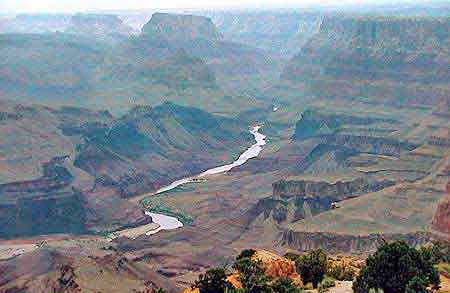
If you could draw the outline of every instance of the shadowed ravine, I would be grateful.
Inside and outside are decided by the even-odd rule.
[[[257,157],[266,143],[265,138],[267,137],[260,133],[261,126],[257,125],[252,128],[250,132],[254,137],[256,142],[244,152],[240,155],[238,159],[232,163],[210,169],[198,175],[184,178],[176,181],[166,186],[161,188],[151,195],[155,195],[170,191],[180,186],[194,181],[197,179],[206,177],[211,175],[225,173],[236,167],[243,165],[250,159]],[[160,226],[157,229],[147,232],[146,235],[152,235],[162,230],[171,230],[179,228],[183,226],[183,223],[176,218],[162,214],[152,213],[147,210],[146,215],[151,216],[154,222]]]

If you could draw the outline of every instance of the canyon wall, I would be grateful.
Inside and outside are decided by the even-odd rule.
[[[438,205],[432,224],[434,229],[438,231],[443,233],[450,234],[450,182],[446,185],[446,190],[449,195],[446,197],[442,199]]]
[[[261,199],[251,208],[247,212],[244,217],[246,223],[249,224],[261,215],[264,220],[272,218],[277,224],[293,222],[314,216],[334,208],[339,208],[338,202],[372,192],[381,190],[395,184],[395,182],[387,180],[379,181],[372,179],[358,178],[351,181],[331,183],[322,181],[294,180],[290,181],[282,180],[273,183],[273,192],[272,196]]]
[[[450,18],[415,18],[336,16],[324,17],[319,33],[312,37],[297,55],[287,65],[281,77],[281,83],[288,87],[306,90],[316,97],[325,98],[366,99],[371,102],[385,102],[397,105],[434,105],[442,99],[447,97],[450,77],[450,54]]]
[[[321,248],[331,253],[358,253],[367,254],[376,250],[381,245],[387,241],[402,240],[413,246],[417,246],[422,245],[433,240],[435,238],[431,234],[423,232],[412,233],[408,234],[381,234],[359,235],[349,235],[329,233],[313,232],[297,232],[290,230],[285,230],[280,244],[292,249],[299,251],[309,251],[309,250]]]
[[[293,181],[287,181],[283,180],[273,183],[273,196],[277,198],[287,199],[289,198],[298,197],[321,198],[330,197],[337,201],[367,193],[377,191],[395,184],[393,181],[385,180],[380,182],[362,178],[358,178],[354,180],[343,182],[342,180],[335,183],[331,183],[320,181],[318,182],[305,180]]]
[[[203,39],[217,40],[222,38],[222,37],[210,18],[201,16],[187,15],[181,15],[162,13],[154,13],[151,19],[142,29],[143,34],[151,36],[162,37],[171,40],[189,40],[198,38]]]

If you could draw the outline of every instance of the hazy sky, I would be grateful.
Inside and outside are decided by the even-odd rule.
[[[309,6],[313,4],[322,4],[326,5],[347,4],[387,3],[398,2],[411,2],[411,0],[310,0],[229,0],[225,1],[219,0],[149,0],[128,0],[124,1],[118,0],[0,0],[0,13],[39,12],[68,12],[92,10],[116,10],[166,8],[209,8],[232,7],[259,7],[262,5],[266,7],[284,7]]]

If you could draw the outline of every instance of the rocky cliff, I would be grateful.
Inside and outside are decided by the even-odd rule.
[[[449,194],[448,196],[442,199],[438,205],[435,215],[432,222],[433,228],[440,232],[448,234],[450,234],[450,182],[449,182],[446,187],[447,194]]]
[[[287,181],[283,180],[273,183],[273,197],[282,199],[299,198],[323,198],[330,197],[336,201],[340,201],[346,198],[354,197],[362,194],[380,190],[387,187],[392,186],[395,182],[387,180],[379,182],[378,181],[362,178],[358,178],[351,181],[338,181],[335,183],[331,183],[320,181],[310,181],[306,180],[292,181]]]
[[[281,81],[284,85],[305,89],[315,96],[324,98],[367,99],[373,102],[386,102],[398,105],[434,105],[442,98],[446,96],[450,78],[449,66],[450,18],[427,18],[361,17],[329,16],[322,21],[319,33],[314,36],[291,61],[282,74]]]
[[[433,235],[427,233],[421,232],[406,234],[381,234],[359,235],[351,235],[327,233],[315,232],[297,232],[290,230],[286,230],[283,234],[281,244],[286,247],[299,251],[308,251],[314,249],[321,248],[331,253],[354,253],[367,254],[376,250],[381,245],[387,241],[400,240],[405,240],[409,245],[418,246],[427,243],[433,240]]]
[[[186,40],[199,39],[218,40],[222,37],[211,20],[210,18],[200,16],[188,15],[181,15],[162,13],[154,13],[151,19],[142,29],[142,34],[160,37],[171,40]]]
[[[218,28],[223,34],[226,39],[245,44],[249,46],[255,46],[277,56],[288,58],[299,52],[302,47],[313,35],[319,31],[322,16],[318,13],[312,13],[296,11],[216,11],[208,13]]]
[[[0,185],[0,224],[2,228],[0,232],[0,238],[8,238],[58,233],[64,233],[79,234],[91,232],[112,231],[117,229],[151,223],[151,218],[145,216],[138,206],[124,201],[120,196],[120,191],[113,188],[96,188],[89,190],[84,186],[74,187],[76,178],[64,167],[64,161],[69,158],[58,157],[43,165],[43,176],[34,180],[12,182]],[[85,188],[84,192],[77,188]]]
[[[236,150],[251,143],[252,139],[251,134],[235,120],[216,116],[192,107],[184,107],[171,103],[166,103],[155,108],[142,106],[136,107],[117,121],[108,129],[96,130],[84,136],[84,143],[80,144],[79,151],[74,161],[74,165],[99,179],[97,186],[110,186],[120,190],[123,198],[150,191],[185,175],[198,173],[218,163],[213,154],[223,153],[232,156]]]
[[[360,125],[369,126],[378,123],[396,123],[396,121],[391,119],[376,118],[364,116],[366,117],[345,114],[329,113],[317,109],[311,108],[303,112],[299,120],[297,121],[294,134],[291,138],[295,140],[305,139],[317,136],[338,133],[345,125],[353,125],[351,126]]]
[[[58,163],[65,160],[60,158],[55,158],[50,162],[43,165],[43,175],[40,179],[20,182],[16,182],[0,185],[0,195],[2,198],[0,205],[0,221],[2,229],[0,231],[0,238],[36,235],[55,233],[82,233],[87,231],[86,226],[86,218],[83,195],[70,187],[73,177],[67,169]]]
[[[96,290],[102,292],[153,292],[162,287],[168,292],[181,292],[172,281],[156,272],[156,270],[145,263],[127,259],[124,255],[110,251],[106,252],[84,247],[80,244],[73,246],[72,242],[69,247],[57,248],[47,245],[28,253],[0,262],[0,292],[54,292],[67,293],[91,291],[94,285]]]
[[[339,181],[335,183],[331,183],[318,181],[310,181],[306,180],[290,181],[281,180],[273,183],[273,193],[271,197],[261,199],[247,214],[247,220],[250,222],[258,217],[262,214],[264,219],[272,218],[276,223],[293,222],[306,218],[314,217],[316,215],[334,208],[339,208],[338,202],[372,192],[378,191],[393,185],[393,181],[386,180],[382,181],[377,181],[373,179],[358,178],[354,180],[345,182]]]

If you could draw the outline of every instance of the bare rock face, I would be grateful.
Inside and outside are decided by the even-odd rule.
[[[298,232],[291,230],[284,230],[282,238],[282,245],[291,249],[299,251],[307,251],[320,248],[332,253],[361,253],[366,254],[374,251],[381,245],[387,241],[402,240],[413,246],[422,245],[434,239],[432,235],[424,232],[419,232],[407,234],[381,234],[359,235],[352,235],[318,232]]]
[[[438,231],[443,233],[450,234],[450,186],[450,182],[446,185],[446,190],[449,195],[443,199],[441,201],[439,204],[434,217],[432,224],[434,228]]]
[[[261,199],[247,214],[249,221],[263,214],[265,219],[270,217],[278,223],[295,221],[317,215],[333,208],[337,202],[371,192],[375,192],[393,185],[395,182],[387,180],[379,181],[362,178],[358,178],[354,180],[345,182],[339,181],[335,183],[308,181],[304,180],[296,181],[288,181],[282,180],[278,181],[273,184],[273,193],[271,197]]]
[[[299,286],[303,285],[300,275],[296,272],[296,266],[295,262],[286,258],[265,250],[257,250],[251,258],[254,261],[260,262],[267,276],[268,276],[273,280],[277,280],[283,278],[291,279],[293,283]],[[237,272],[229,276],[227,280],[237,289],[242,289],[242,285],[239,279],[239,272]],[[185,291],[186,293],[191,292],[197,292],[195,291]]]
[[[449,67],[450,22],[448,18],[429,19],[382,17],[341,17],[326,17],[322,22],[319,33],[313,37],[289,63],[282,74],[281,82],[290,87],[310,90],[314,96],[326,98],[340,98],[351,99],[369,96],[372,101],[385,102],[397,105],[412,105],[419,104],[434,105],[448,94],[450,76]]]
[[[285,181],[283,180],[273,183],[273,196],[281,198],[304,197],[316,197],[321,198],[332,197],[336,201],[342,200],[346,198],[353,197],[370,192],[374,192],[393,185],[395,182],[387,180],[380,182],[361,178],[354,179],[356,180],[343,182],[339,181],[335,183],[308,181],[303,180],[297,181]]]
[[[147,24],[142,28],[142,34],[152,36],[160,37],[171,40],[186,40],[199,39],[218,40],[222,38],[222,37],[213,23],[210,18],[201,16],[169,14],[165,13],[155,13]]]
[[[300,276],[297,272],[295,262],[293,261],[275,254],[264,250],[258,250],[252,258],[253,259],[262,262],[264,268],[267,275],[274,279],[284,278],[288,278],[298,285],[301,285],[302,283]]]

